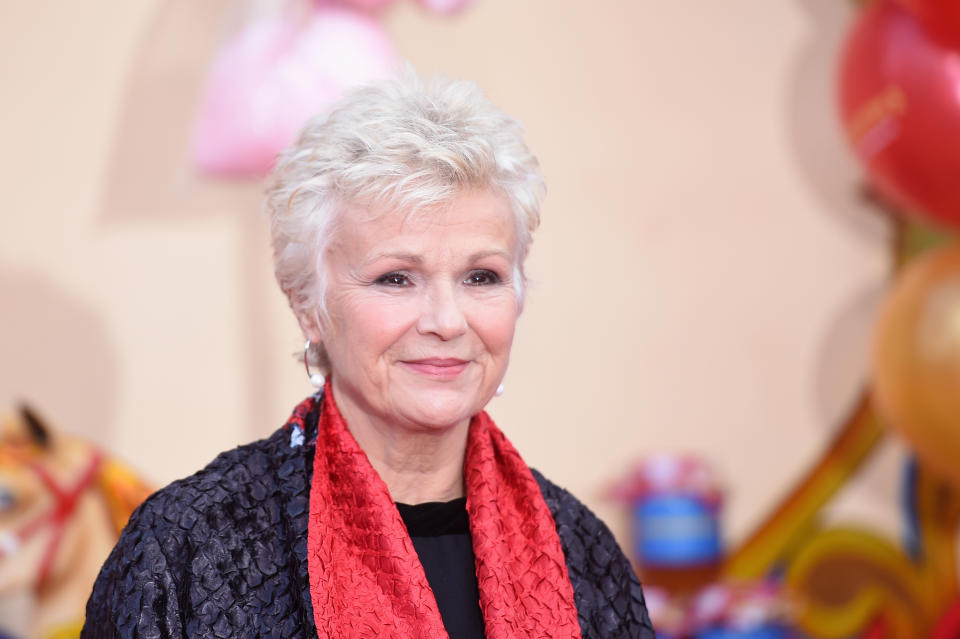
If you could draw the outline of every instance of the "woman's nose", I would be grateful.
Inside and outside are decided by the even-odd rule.
[[[443,284],[431,287],[430,292],[426,297],[418,324],[418,331],[422,334],[433,334],[446,341],[461,335],[466,331],[467,323],[466,318],[453,286]]]

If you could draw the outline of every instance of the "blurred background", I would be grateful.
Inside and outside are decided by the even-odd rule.
[[[498,106],[521,121],[546,174],[548,195],[527,268],[532,281],[504,387],[488,410],[531,465],[578,496],[605,520],[643,573],[643,518],[668,516],[638,509],[651,495],[690,494],[706,510],[673,521],[681,538],[701,516],[715,539],[705,555],[648,556],[651,607],[662,636],[706,636],[703,626],[761,632],[749,615],[809,636],[931,636],[956,593],[951,467],[960,414],[949,405],[925,422],[942,439],[915,443],[907,397],[874,408],[866,394],[877,314],[898,269],[945,236],[940,230],[960,217],[944,188],[870,165],[911,131],[908,119],[877,134],[873,126],[903,114],[942,126],[900,155],[929,173],[910,151],[943,147],[935,166],[960,170],[960,46],[923,20],[946,25],[936,2],[856,3],[843,0],[594,0],[365,1],[332,3],[238,0],[36,0],[0,3],[0,185],[0,410],[8,410],[8,432],[36,419],[79,443],[49,471],[67,485],[83,474],[82,442],[99,447],[115,462],[128,499],[198,470],[221,451],[273,432],[311,388],[298,358],[304,340],[273,278],[266,222],[261,212],[262,170],[276,143],[352,82],[379,76],[407,60],[420,70],[475,80]],[[21,575],[0,567],[0,615],[6,608],[10,636],[55,636],[40,627],[37,576],[47,545]],[[789,557],[804,543],[837,529],[851,534],[824,546],[864,569],[843,593],[821,593]],[[953,311],[942,338],[953,358],[925,388],[960,395],[956,345],[960,315]],[[937,112],[913,116],[914,87],[894,74],[918,77],[939,64]],[[865,39],[877,46],[915,34],[905,49],[843,54],[870,11]],[[924,494],[941,541],[935,556],[921,544]],[[910,463],[911,450],[947,451],[932,463]],[[756,603],[734,624],[731,608],[747,600]],[[931,557],[942,569],[934,577],[923,571]],[[940,295],[940,307],[957,309],[955,297]],[[0,476],[17,477],[16,455]],[[23,401],[34,409],[29,420],[17,409]]]

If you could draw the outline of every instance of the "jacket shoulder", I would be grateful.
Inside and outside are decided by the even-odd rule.
[[[290,491],[290,481],[295,484],[293,492],[303,492],[307,487],[307,480],[302,471],[312,456],[304,455],[304,448],[293,449],[289,444],[290,436],[288,430],[280,429],[267,438],[238,447],[220,454],[204,468],[190,476],[173,482],[147,499],[132,517],[129,526],[148,527],[160,533],[170,532],[176,538],[179,532],[195,532],[198,540],[210,533],[219,533],[239,526],[244,529],[254,522],[247,521],[249,512],[258,510],[272,499]]]
[[[261,617],[274,608],[287,614],[288,622],[272,624],[279,636],[295,636],[290,624],[296,617],[297,597],[282,596],[271,602],[257,602],[263,594],[299,592],[291,583],[301,581],[299,555],[306,555],[306,521],[309,495],[309,475],[302,471],[313,457],[304,445],[292,447],[290,430],[280,429],[268,438],[222,453],[203,469],[154,493],[135,511],[98,576],[88,604],[83,638],[149,636],[221,636],[218,632],[243,625],[252,617]]]
[[[584,639],[596,637],[653,639],[654,633],[646,607],[641,587],[630,565],[607,526],[588,508],[567,491],[548,480],[538,471],[531,469],[548,506],[553,515],[564,551]]]

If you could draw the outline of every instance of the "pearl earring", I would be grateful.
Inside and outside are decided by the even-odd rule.
[[[303,359],[305,368],[310,382],[315,388],[322,388],[325,383],[325,377],[322,373],[316,372],[311,372],[309,362],[309,353],[311,346],[311,341],[307,339],[304,349]]]
[[[503,383],[500,383],[497,388],[495,392],[495,396],[501,396],[504,392],[504,387]]]

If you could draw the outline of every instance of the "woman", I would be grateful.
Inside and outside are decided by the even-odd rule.
[[[305,360],[313,381],[323,389],[299,405],[285,427],[269,438],[223,454],[202,471],[155,494],[137,511],[101,572],[88,605],[84,637],[585,637],[653,637],[640,587],[608,530],[581,503],[528,467],[483,410],[503,380],[524,292],[524,262],[538,221],[542,179],[514,121],[497,110],[469,83],[437,81],[426,85],[411,73],[402,78],[350,94],[326,118],[309,122],[297,143],[280,158],[267,193],[277,277],[306,337]]]

